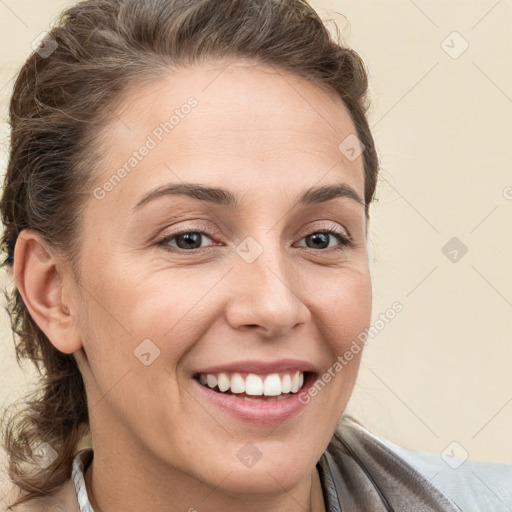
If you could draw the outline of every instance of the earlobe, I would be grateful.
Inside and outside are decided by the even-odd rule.
[[[81,339],[77,330],[76,319],[71,312],[73,308],[65,298],[66,285],[71,285],[71,275],[64,267],[64,263],[55,257],[39,234],[26,228],[20,232],[15,246],[13,266],[14,282],[31,316],[53,345],[60,351],[64,353],[74,353],[82,347]]]

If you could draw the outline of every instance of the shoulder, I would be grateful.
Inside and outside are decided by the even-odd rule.
[[[512,510],[512,465],[477,462],[449,457],[444,457],[439,454],[415,451],[406,449],[375,435],[351,417],[344,416],[337,431],[330,444],[328,450],[336,462],[337,469],[343,471],[351,464],[361,467],[367,477],[391,502],[400,500],[399,496],[409,495],[422,502],[430,500],[444,507],[439,510],[480,510],[488,512],[496,510]]]
[[[456,458],[446,455],[409,450],[398,446],[386,441],[395,452],[399,454],[421,473],[425,475],[436,485],[455,501],[464,510],[469,510],[471,506],[479,505],[480,510],[512,510],[512,464],[487,463]]]

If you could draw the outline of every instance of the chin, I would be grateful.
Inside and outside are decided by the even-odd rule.
[[[260,495],[280,495],[285,491],[289,491],[295,488],[302,479],[308,476],[311,470],[305,467],[299,468],[295,467],[292,473],[287,472],[275,465],[270,464],[267,466],[255,467],[242,470],[238,469],[234,471],[222,482],[221,487],[225,492],[235,494]]]
[[[316,462],[313,454],[305,458],[304,451],[292,450],[276,450],[269,447],[262,448],[261,459],[242,462],[236,455],[228,460],[223,456],[223,463],[217,465],[212,470],[219,480],[223,479],[220,475],[228,475],[222,482],[221,486],[227,492],[249,494],[282,494],[284,490],[288,491],[296,487],[298,483],[310,473]],[[314,461],[308,464],[310,460]]]

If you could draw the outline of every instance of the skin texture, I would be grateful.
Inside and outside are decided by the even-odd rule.
[[[128,175],[99,200],[91,194],[81,218],[83,234],[78,282],[73,278],[69,265],[29,229],[20,233],[15,252],[16,284],[35,320],[58,350],[75,355],[86,384],[95,455],[85,481],[95,510],[154,512],[195,509],[199,512],[325,510],[315,464],[328,444],[353,390],[362,351],[295,416],[274,426],[247,423],[222,411],[199,394],[192,376],[199,368],[249,359],[272,361],[290,357],[313,363],[321,375],[371,322],[371,284],[367,253],[365,208],[347,196],[308,206],[295,205],[300,194],[308,188],[345,182],[364,198],[363,157],[349,161],[337,147],[355,129],[343,101],[301,77],[241,60],[228,64],[219,62],[178,70],[153,83],[129,90],[98,139],[104,146],[97,184],[103,185],[147,139],[152,131],[193,95],[197,104]],[[230,189],[242,201],[239,209],[204,202],[182,196],[164,196],[133,212],[134,206],[147,192],[161,185],[190,182]],[[191,249],[178,237],[158,246],[158,239],[186,230],[208,232]],[[161,351],[149,366],[143,365],[133,352],[147,338]],[[236,453],[249,441],[261,451],[261,459],[250,469],[242,464]],[[353,239],[352,247],[345,247],[331,234],[323,244],[308,237],[333,226]],[[249,264],[235,250],[250,235],[264,251]]]

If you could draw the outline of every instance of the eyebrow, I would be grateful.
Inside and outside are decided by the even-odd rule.
[[[133,210],[138,210],[148,203],[160,197],[172,195],[185,196],[198,200],[236,209],[240,207],[240,202],[236,195],[231,191],[223,188],[213,187],[190,183],[181,183],[179,184],[171,184],[158,187],[143,196],[141,200],[136,204]],[[365,203],[356,191],[348,185],[343,183],[306,189],[300,196],[298,200],[298,205],[306,205],[323,203],[339,197],[351,199],[364,207]]]

